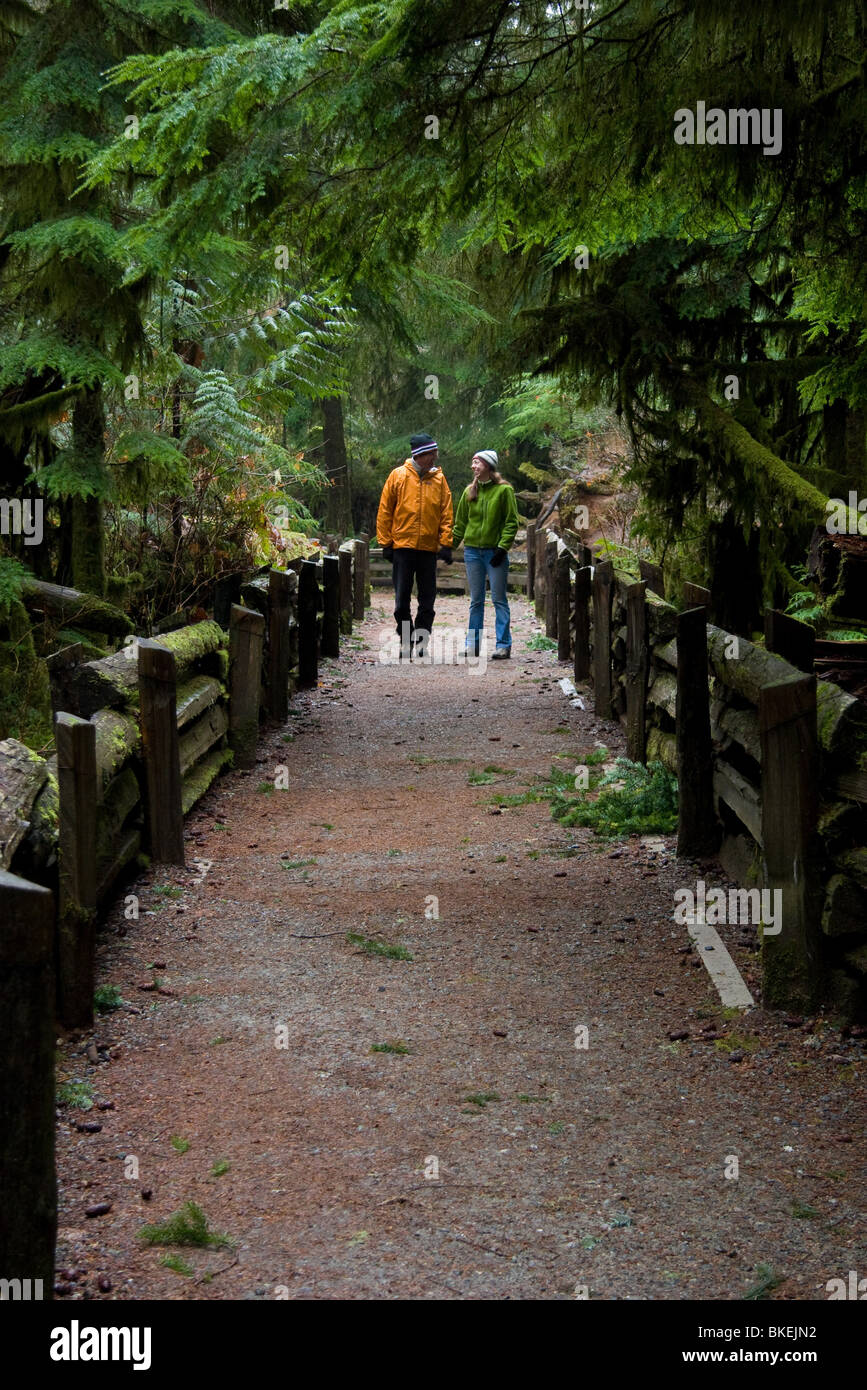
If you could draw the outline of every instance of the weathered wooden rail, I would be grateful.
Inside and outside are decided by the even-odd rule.
[[[661,570],[642,561],[640,580],[616,570],[610,561],[593,564],[586,546],[570,549],[553,530],[529,527],[528,554],[532,554],[530,593],[548,635],[558,641],[558,659],[572,662],[575,680],[591,684],[596,713],[625,725],[628,756],[637,762],[659,760],[679,777],[678,854],[697,858],[716,853],[733,880],[745,887],[778,888],[782,894],[781,932],[762,941],[764,1003],[794,1009],[809,1008],[826,999],[850,1020],[864,1013],[867,989],[867,706],[835,685],[815,677],[813,630],[776,611],[767,614],[764,648],[709,623],[710,591],[695,584],[684,585],[679,608],[665,601]]]
[[[65,659],[57,668],[64,705],[55,714],[55,754],[45,760],[12,738],[0,743],[0,1076],[0,1187],[8,1219],[0,1224],[0,1268],[5,1278],[42,1278],[46,1289],[52,1288],[56,1210],[54,1162],[54,1040],[57,1026],[88,1029],[93,1023],[96,925],[98,910],[142,851],[158,862],[184,864],[184,818],[228,763],[249,768],[255,759],[261,717],[284,723],[292,690],[317,684],[320,653],[339,658],[339,635],[364,615],[368,581],[367,539],[342,544],[336,557],[339,589],[330,588],[329,557],[293,562],[290,567],[250,577],[236,576],[218,594],[215,609],[221,619],[198,622],[151,639],[136,639],[114,655],[94,661]],[[40,603],[70,604],[69,590],[35,591]]]
[[[437,592],[445,594],[450,593],[469,594],[469,589],[464,562],[463,546],[454,549],[452,562],[449,566],[441,562],[437,566]],[[528,566],[526,554],[518,545],[509,555],[509,567],[507,588],[513,592],[526,593],[528,586]],[[393,588],[393,571],[391,562],[382,558],[381,547],[370,548],[369,569],[369,582],[374,588]]]

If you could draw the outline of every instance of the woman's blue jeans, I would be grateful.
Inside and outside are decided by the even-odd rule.
[[[510,610],[507,597],[508,554],[500,566],[492,567],[490,563],[496,548],[478,548],[465,546],[464,554],[470,593],[470,609],[467,638],[467,650],[478,654],[484,622],[485,590],[486,577],[490,579],[491,593],[495,611],[496,648],[511,649]]]

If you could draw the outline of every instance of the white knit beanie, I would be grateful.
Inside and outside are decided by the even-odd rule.
[[[483,450],[477,452],[473,457],[479,459],[488,464],[491,469],[498,470],[498,455],[496,451],[492,450]]]

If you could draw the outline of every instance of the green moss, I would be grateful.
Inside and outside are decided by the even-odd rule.
[[[37,656],[31,625],[26,609],[21,601],[11,601],[0,613],[0,727],[0,739],[13,737],[32,748],[41,749],[49,747],[53,738],[53,721],[49,678],[46,663]]]

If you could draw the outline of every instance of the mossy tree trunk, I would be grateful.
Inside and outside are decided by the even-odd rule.
[[[326,531],[345,537],[352,533],[351,491],[345,437],[342,401],[340,397],[328,397],[322,401],[323,429],[323,467],[330,484],[326,493],[324,523]]]
[[[80,469],[92,479],[98,489],[97,494],[73,499],[72,514],[72,577],[75,588],[102,597],[105,592],[104,530],[103,505],[100,486],[106,473],[105,454],[105,414],[101,388],[97,386],[87,390],[75,405],[73,415],[73,446]]]

